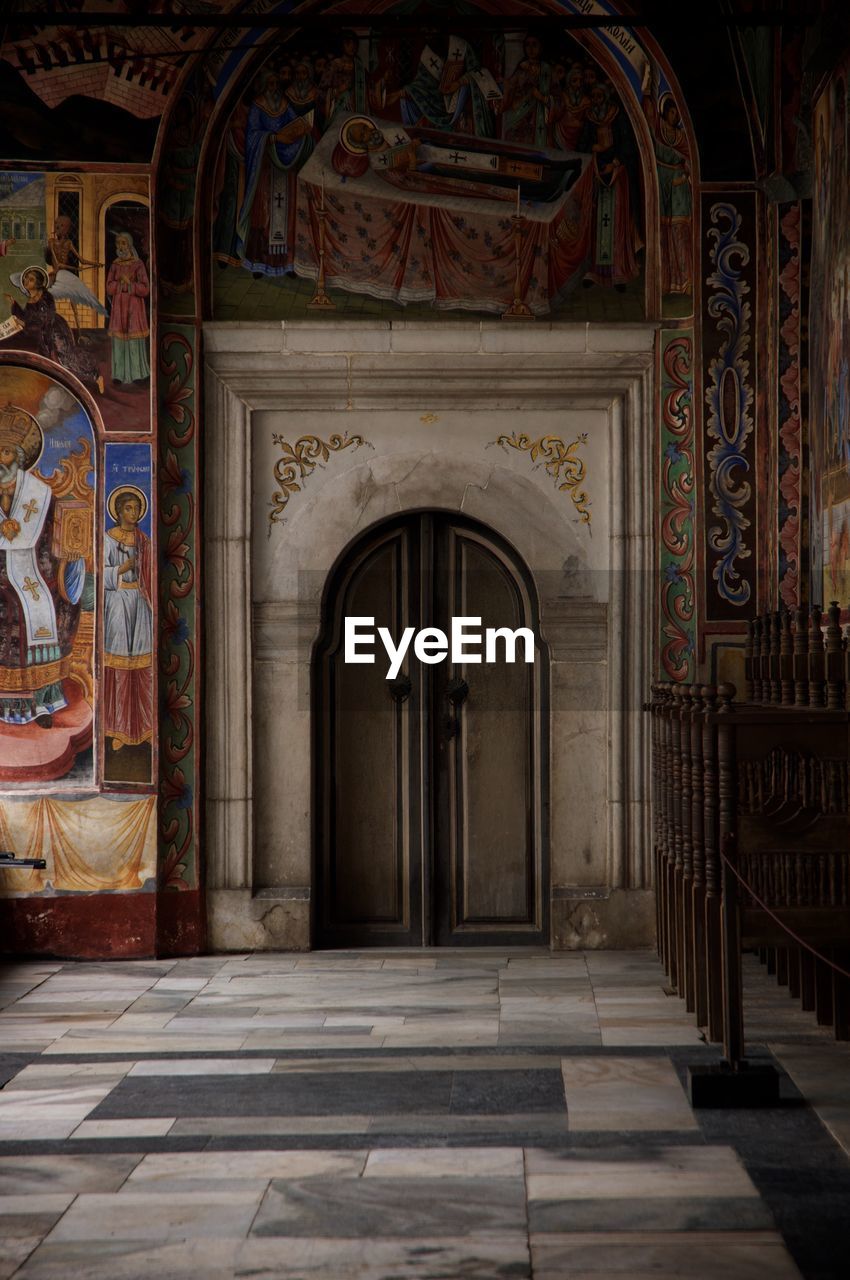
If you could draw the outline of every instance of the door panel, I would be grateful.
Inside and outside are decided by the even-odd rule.
[[[438,903],[437,936],[440,943],[456,945],[467,942],[540,941],[544,933],[539,822],[535,822],[535,685],[542,659],[538,650],[534,666],[524,663],[524,647],[518,645],[515,664],[504,661],[504,642],[500,642],[497,664],[462,663],[446,670],[444,696],[461,680],[469,691],[455,705],[453,726],[450,714],[437,745],[438,859],[441,892]],[[446,598],[440,613],[481,618],[482,636],[487,627],[536,630],[528,595],[493,540],[468,528],[448,524],[441,540],[445,571],[437,574]]]
[[[316,944],[324,946],[540,943],[548,938],[544,826],[546,650],[540,643],[534,602],[526,575],[511,549],[474,522],[437,514],[421,514],[381,528],[355,547],[334,575],[325,604],[324,625],[315,660],[314,703],[317,821]],[[481,617],[481,627],[529,627],[538,639],[534,665],[526,665],[521,644],[514,665],[504,662],[502,641],[497,664],[420,665],[410,651],[395,689],[386,679],[386,657],[378,640],[375,665],[345,665],[342,659],[344,616],[372,616],[398,640],[405,626],[437,626],[450,635],[452,615]]]
[[[326,945],[421,944],[421,860],[415,819],[420,791],[418,761],[418,678],[410,693],[385,681],[386,667],[379,656],[375,665],[344,664],[342,619],[347,615],[375,617],[375,626],[386,626],[395,637],[410,621],[412,574],[410,529],[401,527],[384,536],[349,565],[340,585],[330,646],[320,665],[321,730],[318,743],[322,778],[318,811],[321,897],[318,930]]]

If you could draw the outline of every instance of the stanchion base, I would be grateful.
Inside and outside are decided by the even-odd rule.
[[[515,300],[501,315],[501,319],[524,320],[534,320],[535,317],[529,306],[520,300]]]
[[[713,1108],[718,1109],[749,1108],[753,1109],[780,1105],[779,1072],[771,1063],[742,1063],[738,1070],[733,1070],[726,1061],[720,1063],[688,1067],[688,1098],[692,1108]]]
[[[336,303],[323,291],[318,291],[307,305],[307,309],[316,309],[327,310],[336,309]]]

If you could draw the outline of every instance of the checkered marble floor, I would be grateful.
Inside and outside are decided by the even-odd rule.
[[[22,963],[8,966],[0,981],[0,1279],[182,1277],[308,1280],[628,1280],[685,1276],[703,1280],[826,1280],[847,1274],[850,1168],[835,1115],[825,1124],[799,1091],[817,1063],[820,1092],[832,1098],[846,1058],[829,1058],[810,1022],[795,1023],[750,973],[759,998],[757,1055],[789,1055],[781,1106],[767,1111],[692,1113],[682,1085],[688,1063],[715,1061],[650,953],[551,953],[489,950],[252,955],[102,964]]]

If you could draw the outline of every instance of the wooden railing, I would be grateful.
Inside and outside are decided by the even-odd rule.
[[[821,1023],[833,1025],[837,1039],[850,1039],[850,714],[847,707],[850,653],[840,628],[838,605],[831,605],[824,628],[819,610],[764,615],[749,626],[743,702],[732,686],[654,685],[652,693],[653,823],[658,949],[671,983],[711,1040],[723,1042],[727,1061],[736,1066],[743,1058],[742,948],[755,949]]]

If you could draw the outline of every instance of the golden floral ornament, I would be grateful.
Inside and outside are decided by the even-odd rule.
[[[546,471],[554,480],[559,491],[566,492],[572,500],[581,523],[591,525],[590,498],[583,486],[587,476],[586,462],[576,452],[588,439],[587,433],[580,433],[575,440],[568,444],[561,437],[547,435],[534,440],[523,432],[499,436],[494,443],[505,449],[509,448],[528,453],[534,466],[544,466]]]
[[[350,435],[346,432],[332,434],[326,441],[315,435],[306,435],[298,438],[293,445],[281,434],[273,434],[273,443],[281,448],[281,456],[274,464],[274,476],[281,489],[272,495],[269,519],[269,535],[272,523],[283,523],[283,514],[293,494],[301,491],[306,480],[318,466],[324,466],[332,454],[351,448],[374,447],[359,434]]]
[[[0,522],[0,532],[7,541],[12,542],[20,533],[21,527],[18,521],[13,518],[7,517]]]

